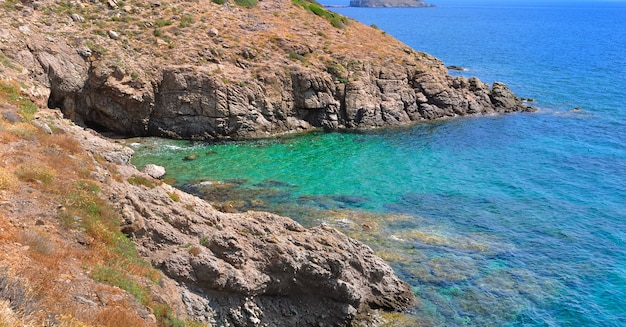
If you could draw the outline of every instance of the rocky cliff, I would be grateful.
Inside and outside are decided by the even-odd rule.
[[[389,7],[434,7],[434,5],[425,2],[421,0],[350,0],[350,7],[370,7],[374,8]]]
[[[30,76],[50,88],[48,106],[61,109],[69,118],[81,124],[130,136],[160,136],[201,139],[263,137],[315,128],[338,129],[370,128],[400,125],[418,121],[457,116],[531,110],[519,101],[504,84],[487,85],[474,78],[450,77],[442,62],[432,56],[413,50],[380,31],[330,12],[312,3],[271,0],[262,2],[253,8],[193,2],[160,2],[119,6],[115,3],[67,3],[67,9],[50,0],[16,6],[10,13],[19,18],[2,29],[0,51],[29,68]]]

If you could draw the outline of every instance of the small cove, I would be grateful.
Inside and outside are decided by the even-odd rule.
[[[625,41],[616,32],[624,29],[625,6],[603,7],[584,2],[579,6],[478,6],[447,5],[425,10],[384,10],[336,8],[338,12],[379,27],[417,49],[429,51],[449,64],[458,64],[470,70],[454,74],[475,75],[488,82],[504,80],[521,96],[536,98],[540,113],[468,118],[418,124],[407,128],[349,133],[315,133],[254,141],[209,143],[148,139],[135,144],[134,164],[140,168],[149,162],[165,166],[178,187],[201,180],[212,181],[199,191],[208,199],[239,210],[265,210],[292,217],[307,227],[327,223],[370,245],[411,285],[420,302],[411,317],[424,326],[620,326],[626,324],[626,124],[624,119],[623,82],[624,57],[614,56]],[[456,36],[469,25],[475,35],[465,40]],[[558,50],[554,44],[570,45],[572,50]],[[183,157],[198,153],[198,159],[186,162]]]

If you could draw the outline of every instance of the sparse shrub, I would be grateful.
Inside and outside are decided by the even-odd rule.
[[[107,308],[98,312],[94,321],[90,321],[91,324],[82,324],[60,325],[63,327],[78,327],[101,326],[123,326],[134,327],[145,326],[146,324],[144,320],[134,312],[132,308],[117,307]]]
[[[21,69],[17,66],[7,57],[1,52],[0,53],[0,63],[4,66],[14,70],[18,72],[21,72]]]
[[[153,35],[156,37],[158,37],[162,35],[163,33],[161,29],[157,28],[155,28],[153,32]]]
[[[56,176],[56,172],[51,168],[45,165],[38,163],[34,163],[27,166],[22,166],[15,172],[19,179],[26,181],[38,181],[46,185],[50,185]]]
[[[142,185],[146,187],[151,189],[155,187],[156,186],[153,181],[147,178],[140,176],[134,175],[127,179],[127,180],[130,184],[135,185]]]
[[[99,266],[94,269],[91,276],[95,281],[107,283],[107,284],[118,287],[128,292],[135,297],[137,301],[145,305],[150,298],[149,291],[143,288],[129,276],[120,269],[108,266]]]
[[[195,20],[193,16],[191,15],[184,15],[181,19],[180,23],[179,24],[180,27],[183,28],[191,26],[195,23]]]
[[[184,327],[188,325],[183,320],[179,319],[175,316],[170,308],[162,304],[158,304],[153,307],[154,313],[157,318],[162,326],[169,327]]]
[[[7,190],[13,187],[17,184],[18,181],[14,174],[2,167],[0,167],[0,190]]]
[[[105,37],[107,36],[107,32],[103,30],[95,29],[94,31],[93,29],[93,34]]]
[[[252,8],[257,5],[258,1],[259,0],[235,0],[235,3],[240,6],[248,8]]]
[[[21,115],[28,121],[32,120],[37,110],[36,105],[28,98],[21,93],[20,86],[15,82],[11,82],[2,80],[4,81],[0,81],[0,98],[8,100],[8,102],[17,107]]]
[[[331,25],[334,27],[339,28],[343,28],[345,27],[344,20],[343,20],[339,17],[332,17],[330,20]]]
[[[319,16],[324,18],[330,22],[333,27],[339,28],[343,28],[347,25],[349,21],[347,17],[334,13],[323,8],[323,6],[314,0],[292,0],[292,4],[302,7],[307,10]]]
[[[168,195],[171,200],[175,202],[179,202],[180,201],[180,197],[177,193],[173,192],[167,192]]]
[[[161,27],[168,26],[172,25],[172,21],[171,20],[157,19],[156,18],[154,25],[158,27]]]
[[[290,52],[289,54],[289,58],[294,60],[298,60],[299,61],[304,62],[306,61],[305,57],[295,52]]]
[[[309,4],[308,9],[315,14],[322,17],[326,18],[330,18],[331,14],[330,12],[324,9],[320,6],[315,4]]]
[[[16,136],[17,136],[22,139],[29,140],[35,140],[36,138],[36,133],[37,129],[32,125],[29,123],[14,123],[7,128],[7,132]]]
[[[199,242],[201,245],[206,247],[208,244],[208,238],[205,236],[204,236],[200,238]]]
[[[196,256],[200,254],[201,253],[201,249],[198,247],[193,247],[189,249],[188,252],[190,254],[193,256]]]
[[[57,147],[71,154],[76,154],[82,152],[82,147],[80,143],[76,139],[69,135],[63,134],[55,134],[41,139],[41,143],[46,145],[50,147]]]
[[[217,4],[222,5],[226,3],[226,0],[212,0],[213,3]]]
[[[9,10],[17,10],[15,6],[19,1],[20,0],[6,0],[4,3],[5,8]]]
[[[55,252],[54,244],[47,236],[42,233],[32,230],[26,230],[21,233],[21,240],[22,244],[30,246],[29,249],[37,253],[45,255],[50,255]]]

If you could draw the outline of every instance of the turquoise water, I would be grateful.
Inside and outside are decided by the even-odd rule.
[[[242,210],[268,210],[293,217],[305,225],[330,224],[369,244],[410,284],[421,301],[411,313],[412,324],[426,326],[626,326],[626,100],[626,2],[532,2],[521,3],[432,1],[439,5],[433,9],[384,9],[340,8],[332,9],[368,24],[374,24],[418,50],[431,53],[448,63],[469,69],[461,74],[479,77],[486,82],[504,81],[520,96],[536,99],[539,113],[462,119],[420,124],[407,128],[356,133],[317,133],[266,140],[210,144],[148,139],[134,145],[137,151],[134,162],[138,167],[150,162],[165,166],[180,187],[202,180],[215,181],[194,190],[216,203]],[[181,160],[188,154],[200,155],[194,162]]]

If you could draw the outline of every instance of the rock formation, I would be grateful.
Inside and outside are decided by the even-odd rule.
[[[333,326],[346,325],[358,316],[363,318],[374,309],[392,310],[406,310],[414,304],[415,298],[408,285],[399,279],[388,264],[374,254],[368,246],[349,238],[333,228],[322,226],[306,229],[291,219],[264,212],[252,212],[233,214],[219,212],[205,201],[164,184],[149,187],[123,182],[132,177],[149,178],[128,163],[133,150],[105,140],[76,126],[66,127],[68,133],[76,135],[86,149],[116,165],[117,178],[113,178],[104,170],[100,170],[98,178],[103,182],[105,194],[118,209],[124,220],[123,230],[133,237],[140,253],[178,284],[181,306],[179,314],[215,326]]]
[[[350,7],[371,7],[375,8],[386,7],[433,7],[434,5],[425,2],[421,0],[350,0]]]
[[[267,39],[232,45],[213,27],[208,28],[207,36],[195,43],[185,39],[181,47],[204,48],[194,54],[179,50],[164,50],[158,46],[161,58],[148,51],[128,50],[132,33],[118,39],[109,37],[66,38],[61,32],[44,40],[41,33],[25,33],[5,28],[2,51],[32,70],[29,74],[51,88],[48,106],[61,109],[67,117],[79,123],[128,136],[163,136],[176,138],[209,139],[263,137],[315,128],[338,129],[370,128],[401,125],[417,121],[476,114],[487,114],[530,110],[502,83],[494,89],[474,78],[450,77],[441,61],[429,55],[412,50],[377,30],[344,19],[348,24],[342,28],[335,28],[313,13],[279,0],[262,2],[248,14],[242,9],[225,13],[218,5],[209,4],[210,9],[235,17],[234,21],[246,21],[246,14],[260,16],[272,9],[282,9],[324,27],[326,31],[311,35],[309,30],[293,27],[296,35],[288,39],[277,33],[278,23],[239,27],[252,39],[261,35]],[[375,46],[364,42],[384,43],[386,48],[376,51],[356,49]],[[341,42],[354,45],[347,49],[340,47]]]

